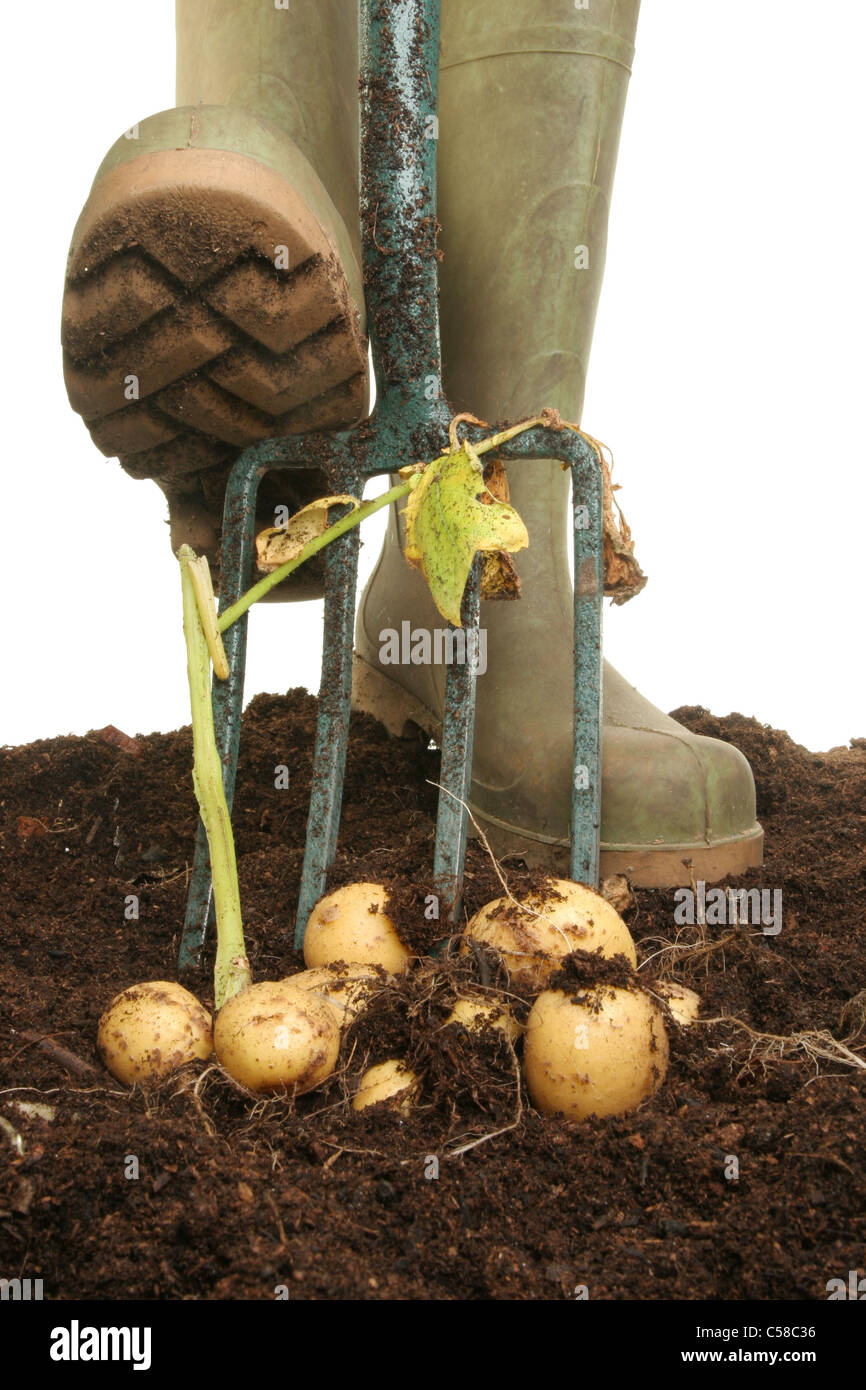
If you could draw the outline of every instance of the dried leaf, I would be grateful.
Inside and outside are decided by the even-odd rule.
[[[513,561],[507,551],[484,552],[482,562],[481,585],[481,597],[486,600],[499,600],[514,601],[521,597],[520,579]],[[492,500],[510,504],[510,491],[506,471],[500,459],[494,457],[485,464],[483,477],[487,491],[479,500],[488,506]]]
[[[505,504],[510,504],[510,490],[507,475],[504,466],[499,458],[492,458],[485,464],[483,476],[485,485],[491,498],[481,497],[482,502],[488,501],[492,498]]]
[[[481,597],[486,600],[500,600],[513,601],[521,598],[521,582],[513,561],[507,551],[484,552],[482,562],[481,585]]]
[[[630,528],[613,494],[619,489],[611,483],[610,469],[604,456],[600,453],[603,475],[603,542],[604,594],[617,605],[625,603],[645,587],[647,579],[634,556],[634,544]],[[614,506],[618,515],[614,517]]]
[[[603,547],[604,595],[611,598],[614,604],[621,605],[641,591],[648,580],[634,556],[634,544],[631,531],[614,494],[619,488],[611,482],[612,454],[610,464],[606,456],[606,447],[575,425],[563,420],[557,411],[546,407],[539,418],[544,427],[557,430],[567,429],[579,434],[590,444],[599,459],[603,482]]]
[[[334,495],[314,500],[291,517],[285,526],[268,528],[256,536],[257,568],[264,573],[271,572],[290,560],[296,558],[309,542],[322,534],[328,528],[328,513],[330,508],[342,504],[351,505],[354,510],[361,506],[360,500],[348,495]]]

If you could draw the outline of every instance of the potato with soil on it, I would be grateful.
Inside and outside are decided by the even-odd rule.
[[[528,1017],[524,1048],[524,1068],[529,1093],[535,1107],[546,1115],[561,1113],[571,1120],[622,1113],[633,1109],[658,1089],[665,1077],[668,1061],[668,1041],[661,1010],[643,991],[601,985],[572,997],[560,990],[544,991],[538,996]]]
[[[532,992],[542,989],[559,967],[563,957],[575,951],[600,952],[604,958],[622,954],[632,967],[636,967],[636,952],[628,927],[613,907],[599,894],[584,885],[561,879],[550,878],[544,891],[528,895],[517,905],[507,897],[496,899],[477,912],[464,931],[460,949],[465,954],[476,944],[493,948],[500,956],[515,987]]]
[[[390,1059],[369,1068],[364,1074],[352,1102],[353,1110],[358,1111],[383,1102],[403,1116],[410,1114],[420,1089],[420,1078],[399,1059]]]
[[[342,1028],[347,1027],[364,1009],[367,1005],[387,984],[389,976],[384,976],[376,966],[357,962],[343,966],[338,965],[313,967],[285,978],[285,982],[327,1000],[337,1012]]]
[[[697,992],[677,982],[669,980],[657,980],[652,982],[652,990],[663,998],[675,1022],[684,1027],[688,1026],[698,1019],[701,1000]]]
[[[285,980],[254,984],[231,997],[217,1014],[214,1030],[214,1046],[219,1063],[236,1081],[257,1093],[284,1093],[301,1094],[317,1086],[331,1075],[336,1065],[340,1043],[340,1016],[328,1001]]]
[[[393,923],[386,913],[388,898],[387,890],[380,884],[364,882],[347,885],[325,896],[315,906],[308,921],[304,938],[304,959],[308,967],[324,966],[338,961],[379,965],[390,974],[402,973],[408,966],[412,954],[399,938]]]
[[[445,1022],[445,1026],[460,1024],[471,1033],[478,1033],[488,1027],[498,1029],[513,1043],[521,1034],[523,1029],[506,1005],[497,1003],[479,995],[471,998],[465,996],[458,998],[451,1012]]]
[[[193,995],[175,981],[151,981],[130,987],[116,997],[102,1016],[98,1024],[97,1047],[108,1070],[119,1080],[128,1084],[158,1081],[191,1060],[209,1058],[213,1052],[212,1017]]]

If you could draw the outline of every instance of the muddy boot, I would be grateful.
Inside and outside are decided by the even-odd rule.
[[[608,209],[637,18],[638,0],[595,0],[586,11],[546,0],[515,7],[507,0],[444,1],[439,154],[442,319],[445,385],[449,401],[490,421],[519,418],[553,405],[569,420],[580,419],[587,362],[604,261]],[[512,500],[527,524],[531,546],[515,558],[524,596],[517,602],[483,604],[487,670],[479,679],[471,805],[496,851],[564,870],[569,845],[572,759],[572,589],[567,561],[570,481],[557,464],[538,461],[508,468]],[[696,876],[710,882],[761,862],[762,832],[756,822],[753,778],[745,758],[729,744],[693,735],[658,710],[605,665],[601,873],[624,872],[637,884],[665,886],[689,882],[688,859]],[[357,623],[354,701],[400,736],[416,725],[435,736],[440,727],[445,675],[443,666],[385,665],[379,658],[389,629],[444,627],[417,572],[408,569],[400,551],[397,518],[392,515],[385,547],[361,603]]]
[[[216,563],[225,486],[231,465],[245,446],[270,437],[347,426],[366,414],[368,379],[359,242],[357,172],[357,15],[354,0],[319,0],[282,9],[254,0],[213,5],[205,0],[177,0],[177,108],[144,119],[115,143],[100,168],[72,238],[63,308],[64,371],[70,402],[83,417],[97,446],[134,477],[156,479],[168,499],[173,549],[186,540]],[[295,509],[328,489],[318,475],[269,474],[263,482],[258,507],[261,524],[272,524],[276,503]],[[280,596],[305,597],[320,591],[319,575],[306,565]]]

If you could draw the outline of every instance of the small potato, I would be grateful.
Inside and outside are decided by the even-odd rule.
[[[214,1029],[214,1045],[218,1061],[232,1077],[250,1090],[260,1093],[287,1092],[301,1094],[315,1087],[332,1074],[338,1058],[340,1041],[340,1018],[330,1002],[285,981],[255,983],[229,999],[218,1013]]]
[[[655,981],[652,985],[653,991],[664,998],[674,1020],[682,1026],[687,1026],[696,1021],[699,1015],[700,997],[695,991],[674,981]]]
[[[368,1069],[361,1079],[358,1091],[352,1101],[353,1109],[359,1111],[381,1102],[386,1102],[404,1116],[410,1113],[420,1087],[419,1078],[399,1059],[391,1059]]]
[[[478,1031],[488,1025],[500,1030],[512,1041],[516,1040],[523,1030],[506,1006],[497,1004],[483,998],[459,998],[446,1021],[446,1026],[456,1023],[461,1024],[470,1031]]]
[[[304,957],[307,967],[317,967],[340,961],[380,965],[390,974],[403,973],[412,955],[399,938],[392,922],[385,911],[389,897],[381,884],[363,882],[346,886],[323,897],[316,905],[308,920],[304,940]]]
[[[661,1011],[643,991],[599,986],[573,999],[559,990],[544,991],[536,999],[528,1019],[524,1045],[524,1067],[529,1093],[536,1108],[545,1114],[561,1113],[571,1120],[627,1112],[654,1093],[663,1082],[668,1065],[668,1042]]]
[[[158,1080],[193,1059],[207,1059],[213,1052],[212,1017],[193,995],[176,982],[154,981],[132,986],[117,996],[102,1016],[98,1025],[97,1046],[106,1067],[119,1080],[128,1084]]]
[[[460,950],[465,955],[473,941],[488,945],[500,953],[514,986],[533,992],[541,989],[560,966],[563,957],[576,950],[599,951],[607,958],[622,953],[632,966],[636,966],[636,952],[629,930],[616,910],[602,896],[585,886],[565,880],[551,878],[548,892],[526,896],[518,907],[506,897],[495,900],[477,912],[465,929]]]
[[[326,999],[336,1010],[340,1018],[341,1027],[345,1028],[362,1012],[368,1002],[383,987],[377,967],[356,963],[340,967],[315,967],[286,977],[286,982]]]

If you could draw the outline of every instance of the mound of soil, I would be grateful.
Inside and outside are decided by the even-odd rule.
[[[866,1022],[861,995],[866,981],[866,741],[818,755],[750,719],[689,709],[674,712],[691,729],[736,743],[753,763],[766,839],[766,863],[731,885],[783,891],[783,927],[775,937],[751,926],[678,925],[674,892],[637,890],[625,915],[636,940],[643,983],[667,976],[700,990],[704,1022],[685,1031],[670,1024],[672,1064],[662,1091],[631,1115],[575,1125],[537,1115],[521,1089],[516,1055],[495,1035],[442,1026],[456,995],[480,979],[500,984],[484,957],[455,957],[383,994],[347,1035],[338,1075],[299,1101],[254,1102],[202,1063],[150,1093],[124,1089],[104,1072],[94,1048],[98,1018],[113,995],[137,980],[174,978],[196,822],[189,729],[123,744],[106,731],[0,750],[3,993],[0,1051],[0,1275],[43,1279],[45,1298],[272,1299],[281,1285],[292,1298],[573,1299],[584,1285],[590,1299],[825,1299],[827,1280],[866,1270]],[[255,978],[278,978],[299,967],[291,936],[303,848],[316,701],[296,690],[285,697],[258,697],[245,713],[234,821],[249,951]],[[391,742],[375,721],[359,716],[352,727],[340,851],[332,882],[373,878],[391,887],[401,928],[419,950],[441,938],[442,926],[428,917],[438,754],[420,743]],[[391,1055],[405,1056],[425,1080],[419,1105],[410,1116],[351,1109],[350,1097],[365,1066]],[[502,894],[484,848],[472,841],[467,855],[466,912]],[[519,862],[504,863],[509,885],[518,894],[534,882]],[[209,959],[191,985],[206,1003],[211,999]]]

